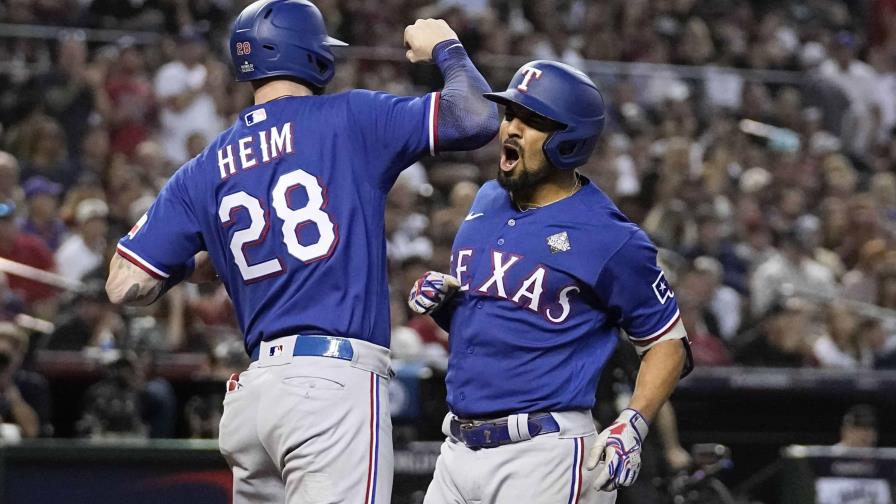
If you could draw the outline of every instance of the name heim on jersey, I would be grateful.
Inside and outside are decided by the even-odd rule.
[[[218,165],[221,179],[224,180],[240,171],[244,171],[256,167],[260,164],[267,164],[284,155],[293,153],[294,148],[291,122],[287,122],[279,126],[275,125],[268,130],[259,130],[255,134],[241,138],[235,143],[228,144],[217,150]]]

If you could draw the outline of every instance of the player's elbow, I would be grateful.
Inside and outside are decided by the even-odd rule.
[[[490,142],[498,133],[500,125],[500,120],[496,103],[486,102],[488,105],[487,111],[479,116],[477,121],[471,124],[470,133],[471,143],[475,145],[474,149],[482,147]]]
[[[126,290],[123,288],[121,280],[117,279],[114,273],[109,276],[106,282],[105,287],[106,294],[110,302],[115,305],[121,305],[125,304],[126,294]]]
[[[461,151],[474,150],[482,147],[492,140],[498,132],[500,124],[497,105],[483,98],[470,98],[452,91],[447,90],[442,94],[440,106],[442,111],[438,117],[439,145],[441,151]]]

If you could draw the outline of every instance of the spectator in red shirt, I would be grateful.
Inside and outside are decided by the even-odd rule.
[[[47,271],[55,271],[55,266],[52,253],[46,244],[40,238],[21,232],[14,220],[15,212],[15,205],[10,202],[0,203],[0,257],[21,263]],[[38,317],[51,319],[55,313],[55,303],[56,291],[51,287],[45,284],[13,275],[8,275],[8,283],[11,290],[22,297],[32,313]]]
[[[111,68],[104,88],[110,99],[111,147],[113,152],[121,152],[131,157],[139,144],[150,137],[156,109],[152,85],[145,71],[143,52],[127,40],[120,44],[119,63]]]

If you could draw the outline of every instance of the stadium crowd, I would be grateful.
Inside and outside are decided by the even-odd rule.
[[[502,88],[520,62],[535,58],[558,59],[588,70],[600,85],[610,109],[609,125],[591,162],[582,170],[661,246],[661,261],[674,286],[698,365],[814,366],[856,369],[896,368],[896,0],[848,1],[544,0],[443,0],[435,4],[416,0],[319,0],[334,35],[366,50],[347,49],[329,93],[360,87],[417,95],[439,85],[437,72],[401,61],[402,28],[417,17],[444,17],[454,28],[494,88]],[[177,288],[153,308],[117,310],[103,297],[104,270],[117,241],[144,213],[172,171],[196,154],[252,100],[251,88],[234,83],[225,50],[229,21],[247,0],[0,0],[0,24],[54,26],[46,39],[0,34],[0,256],[60,275],[83,286],[75,293],[7,274],[0,284],[0,319],[21,321],[20,313],[53,323],[54,328],[30,339],[32,351],[67,350],[109,356],[109,378],[90,391],[79,428],[84,436],[110,429],[95,412],[121,389],[129,399],[117,405],[122,418],[136,415],[142,400],[169,401],[164,384],[142,377],[140,357],[122,362],[121,355],[187,351],[207,353],[206,376],[223,377],[246,362],[226,293],[221,286]],[[428,269],[447,271],[452,239],[480,184],[495,176],[498,150],[494,144],[475,153],[432,158],[405,170],[389,197],[387,217],[395,356],[406,359],[443,360],[448,337],[427,318],[411,317],[404,300],[412,281]],[[27,360],[22,328],[0,327],[0,417],[20,419],[25,435],[47,434],[47,407],[39,376],[18,369]],[[163,422],[118,426],[122,431],[166,431]]]

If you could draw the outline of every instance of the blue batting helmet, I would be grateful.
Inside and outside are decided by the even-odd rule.
[[[230,37],[230,50],[238,81],[248,81],[276,76],[292,77],[310,85],[317,92],[321,92],[334,76],[335,64],[330,46],[344,46],[348,44],[328,36],[322,15],[312,3],[306,0],[258,0],[245,8],[235,20]]]
[[[505,91],[484,94],[487,99],[505,105],[514,103],[540,115],[562,124],[563,128],[552,133],[544,143],[543,150],[547,160],[560,169],[571,169],[584,164],[593,151],[605,124],[605,106],[601,93],[589,77],[582,72],[566,64],[544,60],[537,60],[524,65],[516,73]]]

